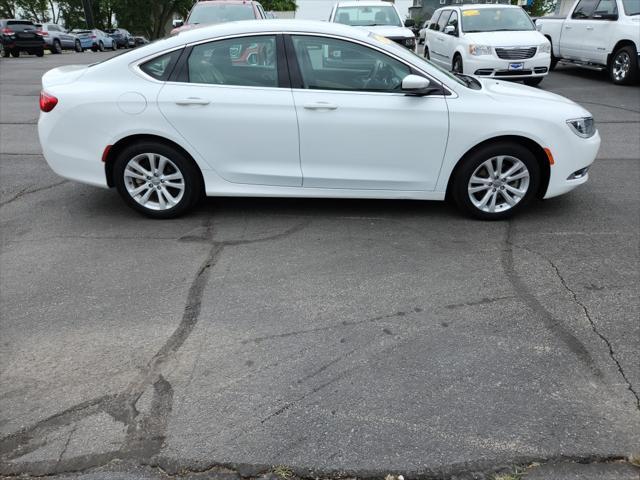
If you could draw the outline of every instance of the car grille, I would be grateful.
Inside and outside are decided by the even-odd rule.
[[[502,59],[513,60],[517,60],[528,59],[534,57],[537,51],[537,47],[525,47],[523,48],[496,48],[496,53],[498,57]]]

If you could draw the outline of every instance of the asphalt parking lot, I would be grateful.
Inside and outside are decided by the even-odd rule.
[[[613,87],[604,74],[560,66],[540,87],[572,98],[593,112],[604,142],[588,184],[568,195],[538,203],[510,222],[486,223],[465,219],[453,208],[439,202],[264,199],[208,199],[194,214],[172,221],[151,221],[126,208],[116,193],[58,179],[43,160],[36,133],[41,74],[58,65],[94,61],[112,54],[87,53],[0,60],[0,476],[22,474],[94,479],[225,478],[262,475],[320,477],[384,477],[387,473],[413,478],[491,478],[496,472],[528,472],[527,479],[638,479],[638,469],[625,459],[640,454],[640,289],[640,87]],[[429,148],[416,137],[415,152]]]

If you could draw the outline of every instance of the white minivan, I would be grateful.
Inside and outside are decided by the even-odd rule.
[[[484,77],[521,80],[528,85],[534,86],[539,84],[549,72],[551,60],[550,51],[550,42],[538,32],[529,16],[522,8],[517,6],[489,4],[483,5],[472,4],[467,5],[443,7],[435,12],[426,31],[424,56],[429,60],[455,72]]]

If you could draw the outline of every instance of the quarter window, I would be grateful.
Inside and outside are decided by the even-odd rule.
[[[189,82],[194,83],[241,86],[278,87],[276,44],[276,39],[274,35],[267,36],[250,36],[216,41],[195,46],[192,51],[188,60],[188,68]]]
[[[293,44],[300,69],[304,88],[309,89],[389,92],[400,91],[403,78],[411,73],[409,67],[383,53],[368,47],[347,41],[330,38],[305,36],[292,36]]]
[[[440,17],[438,22],[438,26],[437,30],[439,31],[443,31],[446,24],[447,24],[450,14],[451,14],[451,10],[445,10]]]
[[[178,50],[159,56],[140,65],[140,69],[148,75],[160,81],[166,81],[169,77],[178,58],[182,50]]]
[[[595,7],[599,0],[581,0],[576,7],[572,15],[572,19],[582,19],[589,18],[592,14],[595,9]]]
[[[615,15],[618,13],[617,8],[616,0],[600,0],[593,14],[593,18],[597,19],[604,15]]]

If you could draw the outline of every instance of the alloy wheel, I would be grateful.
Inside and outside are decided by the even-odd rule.
[[[182,173],[175,163],[165,156],[153,153],[142,153],[128,161],[124,170],[124,184],[129,195],[139,204],[145,208],[156,211],[170,210],[181,201],[185,191],[185,180]]]
[[[625,80],[628,75],[630,71],[631,65],[631,59],[629,55],[626,51],[622,51],[614,58],[613,69],[613,76],[616,81],[621,81]]]
[[[530,172],[522,161],[512,156],[502,155],[490,158],[479,165],[470,177],[467,188],[469,199],[476,208],[484,212],[493,213],[505,212],[511,209],[523,199],[528,191],[530,183]]]

